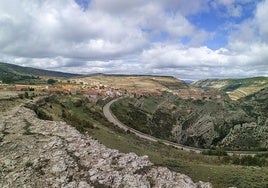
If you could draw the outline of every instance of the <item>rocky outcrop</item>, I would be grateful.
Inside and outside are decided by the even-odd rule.
[[[208,115],[203,115],[205,116],[199,117],[197,118],[195,122],[194,122],[186,129],[181,131],[173,132],[179,143],[186,143],[191,145],[195,145],[197,147],[201,146],[204,147],[208,147],[212,144],[213,140],[214,139],[218,136],[216,132],[214,130],[214,118]],[[178,131],[180,127],[182,127],[183,126],[179,124],[179,126],[175,127]]]
[[[268,146],[268,123],[264,126],[259,126],[254,122],[250,122],[252,123],[245,123],[241,125],[240,124],[235,126],[234,127],[225,138],[221,141],[221,145],[225,147],[229,147],[232,146],[232,148],[239,149],[243,149],[245,148],[249,150],[255,148],[260,149],[267,148]],[[265,121],[268,122],[268,119]]]
[[[33,111],[27,108],[21,107],[16,107],[7,112],[0,112],[0,187],[77,187],[81,188],[92,187],[194,187],[210,188],[212,184],[200,182],[195,183],[187,176],[179,173],[173,172],[164,167],[159,167],[155,166],[149,161],[147,156],[140,157],[133,153],[124,154],[112,149],[107,148],[89,136],[80,134],[76,129],[68,125],[64,122],[47,121],[38,119]]]

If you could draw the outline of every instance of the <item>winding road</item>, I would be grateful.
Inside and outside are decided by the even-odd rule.
[[[124,97],[119,97],[121,98],[117,98],[109,102],[103,107],[103,111],[104,115],[107,119],[110,122],[122,129],[126,131],[128,130],[129,131],[133,133],[137,136],[144,139],[155,142],[161,142],[166,145],[175,147],[176,148],[190,152],[200,153],[206,149],[192,147],[181,144],[175,143],[165,140],[157,138],[147,134],[141,132],[129,127],[118,120],[115,115],[111,112],[110,108],[113,103],[123,98]],[[231,156],[235,154],[242,155],[246,155],[255,156],[256,154],[263,153],[268,153],[266,152],[262,152],[244,151],[226,151],[227,154]]]
[[[165,140],[154,137],[150,135],[145,134],[130,127],[129,127],[118,120],[114,114],[110,111],[110,106],[115,102],[123,98],[118,98],[113,100],[108,103],[103,107],[103,111],[104,115],[107,119],[109,121],[120,128],[126,131],[128,130],[133,133],[137,136],[144,139],[155,142],[161,142],[166,145],[171,146],[187,151],[191,151],[196,153],[200,153],[204,150],[200,148],[196,148],[175,143]]]

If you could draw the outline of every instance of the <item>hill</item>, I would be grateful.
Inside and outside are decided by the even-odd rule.
[[[78,76],[78,74],[73,74],[60,72],[45,70],[28,67],[24,67],[16,65],[4,63],[0,62],[0,81],[1,79],[3,83],[29,83],[40,82],[41,77],[51,77],[64,78],[68,78],[76,76]]]
[[[113,75],[97,74],[93,74],[95,75],[90,75],[73,79],[72,80],[77,82],[92,83],[99,83],[105,85],[109,85],[118,88],[124,88],[130,90],[153,90],[157,89],[162,90],[171,90],[184,89],[188,88],[188,85],[184,82],[180,80],[170,76],[161,76],[139,75]]]
[[[267,150],[268,144],[267,145],[268,133],[268,87],[263,89],[256,93],[250,95],[246,97],[239,99],[240,106],[246,114],[246,116],[250,117],[251,121],[239,124],[234,126],[233,130],[230,131],[223,140],[222,143],[223,145],[228,146],[238,147],[242,145],[246,145],[255,147],[258,146],[261,148],[266,148]]]
[[[1,165],[1,170],[0,183],[1,187],[38,187],[42,188],[47,187],[107,187],[187,187],[191,188],[200,187],[204,187],[208,188],[212,187],[210,183],[199,182],[195,183],[187,176],[180,173],[176,173],[171,171],[166,168],[154,165],[148,158],[148,156],[142,156],[140,157],[133,153],[121,153],[116,150],[107,148],[91,137],[80,133],[73,127],[63,122],[40,120],[32,110],[23,107],[18,104],[3,113],[0,109],[0,117],[1,121],[0,128],[0,135],[1,145],[0,149]],[[13,123],[11,127],[5,125]]]
[[[189,99],[185,100],[175,95],[169,94],[154,97],[128,98],[123,99],[112,105],[112,111],[120,121],[129,126],[144,133],[163,139],[172,141],[191,146],[205,148],[218,147],[222,147],[234,150],[260,150],[268,148],[267,139],[268,131],[267,100],[268,90],[265,88],[258,92],[245,98],[243,98],[238,101],[233,101],[227,98],[221,101],[215,100],[205,101],[207,100],[195,100]]]
[[[262,89],[266,87],[268,87],[268,77],[252,77],[254,78],[234,79],[211,79],[201,80],[196,82],[192,84],[192,86],[204,88],[202,89],[218,89],[223,91],[227,93],[232,100],[237,100],[248,95],[250,95],[261,90]]]

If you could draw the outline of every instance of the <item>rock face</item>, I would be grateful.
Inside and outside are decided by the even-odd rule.
[[[167,168],[154,166],[146,156],[140,157],[133,153],[124,154],[112,149],[107,148],[89,136],[80,134],[76,129],[68,125],[64,122],[58,122],[41,120],[37,118],[34,112],[27,108],[19,106],[7,112],[0,112],[0,187],[77,187],[81,188],[94,187],[194,187],[200,187],[207,188],[212,187],[210,183],[204,183],[202,182],[194,183],[188,176],[170,171]]]

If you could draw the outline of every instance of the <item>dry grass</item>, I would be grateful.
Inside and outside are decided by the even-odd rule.
[[[261,90],[262,89],[264,88],[262,87],[258,87],[252,86],[250,87],[242,87],[228,93],[229,97],[233,100],[237,100],[241,98],[257,92]]]
[[[0,90],[0,99],[7,99],[11,98],[18,97],[18,92],[14,91],[8,91]]]
[[[126,76],[106,75],[95,75],[91,76],[73,79],[73,81],[80,82],[94,83],[108,85],[113,86],[117,88],[124,88],[130,90],[153,90],[157,89],[164,90],[170,89],[168,87],[169,84],[173,85],[184,86],[185,84],[181,81],[173,77],[150,76]]]

